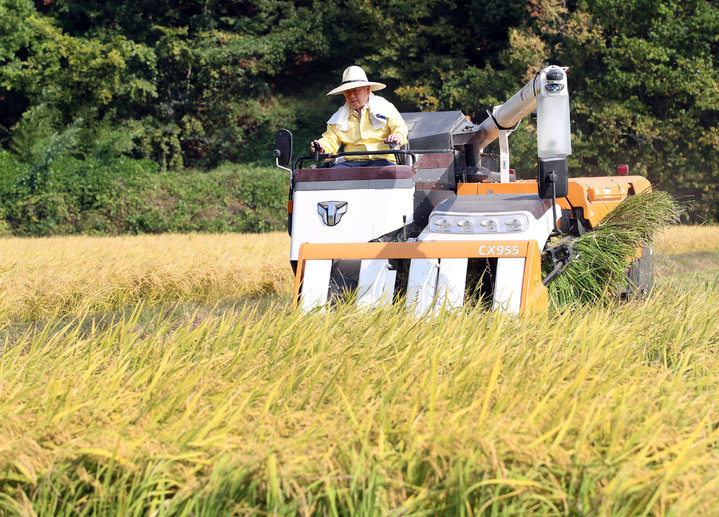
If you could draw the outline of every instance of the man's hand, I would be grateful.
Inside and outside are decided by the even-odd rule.
[[[393,133],[388,136],[385,140],[385,142],[390,143],[394,143],[400,146],[403,140],[403,136],[401,134],[397,133]]]
[[[315,140],[311,142],[310,146],[311,148],[311,152],[314,153],[316,149],[319,153],[324,154],[326,154],[325,149],[317,140]]]

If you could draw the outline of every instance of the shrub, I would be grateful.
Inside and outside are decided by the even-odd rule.
[[[153,161],[122,158],[103,160],[92,158],[82,160],[66,155],[53,160],[45,176],[47,180],[31,189],[24,180],[34,169],[3,152],[0,156],[0,189],[2,200],[0,217],[15,235],[34,236],[81,234],[131,234],[177,232],[261,232],[283,230],[286,223],[287,182],[285,173],[273,167],[226,164],[212,171],[184,170],[158,172],[158,167]]]

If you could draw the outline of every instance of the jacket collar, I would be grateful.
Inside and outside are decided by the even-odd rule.
[[[387,124],[387,117],[385,107],[387,102],[382,98],[370,93],[367,104],[364,109],[368,109],[371,124],[375,130],[379,129]],[[347,131],[348,127],[348,117],[352,114],[352,110],[346,102],[327,122],[327,124],[334,124],[339,131]]]

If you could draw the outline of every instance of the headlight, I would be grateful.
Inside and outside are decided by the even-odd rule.
[[[514,217],[508,218],[505,222],[505,226],[508,231],[522,231],[527,227],[526,220],[526,215],[522,218],[518,217]]]
[[[448,231],[452,223],[449,219],[440,217],[436,217],[434,221],[435,227],[436,225],[437,231],[441,232]]]
[[[457,227],[461,230],[459,231],[468,232],[472,232],[474,229],[474,222],[470,219],[462,219],[457,222]]]
[[[490,232],[494,232],[498,230],[499,225],[496,219],[487,218],[489,219],[484,219],[480,221],[479,225],[483,231]]]
[[[438,233],[494,233],[521,232],[526,230],[529,225],[529,220],[527,215],[522,213],[516,214],[459,214],[441,213],[439,214],[433,214],[430,218],[429,225],[430,231]]]

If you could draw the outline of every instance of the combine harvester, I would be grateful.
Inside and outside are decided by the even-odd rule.
[[[372,154],[364,152],[301,156],[292,164],[292,133],[280,129],[275,154],[279,166],[291,172],[288,224],[291,237],[290,261],[295,272],[295,303],[304,310],[320,307],[339,297],[355,297],[358,306],[373,307],[402,301],[419,315],[470,305],[516,314],[526,310],[546,310],[549,302],[547,284],[576,257],[571,239],[591,230],[626,197],[650,189],[649,181],[640,176],[627,176],[626,166],[620,166],[616,177],[568,178],[567,156],[571,153],[570,117],[566,69],[549,65],[504,104],[496,107],[480,125],[473,124],[460,112],[431,112],[402,114],[409,128],[409,149],[392,150],[398,158],[398,166],[331,169],[331,161],[348,154]],[[538,158],[537,180],[517,180],[509,164],[508,138],[520,121],[536,109]],[[634,257],[634,290],[643,293],[651,287],[651,254]],[[500,155],[484,154],[485,147],[498,138]]]

